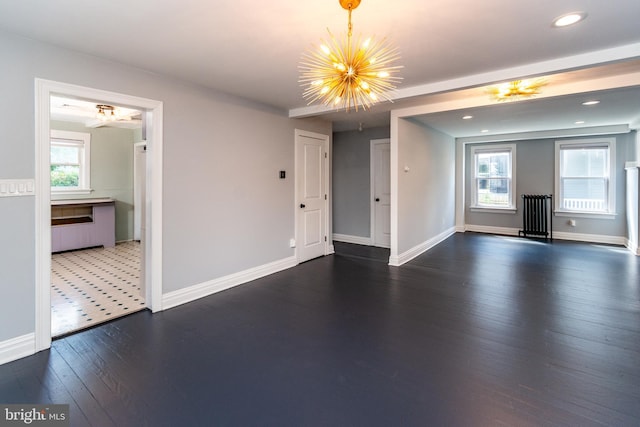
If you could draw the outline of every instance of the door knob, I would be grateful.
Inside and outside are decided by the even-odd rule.
[[[375,198],[375,201],[378,202],[381,200],[379,198]]]
[[[304,208],[307,206],[304,204],[300,204],[300,208]]]

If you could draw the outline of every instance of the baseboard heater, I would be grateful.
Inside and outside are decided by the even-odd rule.
[[[552,222],[553,208],[552,195],[522,195],[523,205],[523,229],[519,231],[519,236],[530,237],[535,237],[548,239],[552,240]]]

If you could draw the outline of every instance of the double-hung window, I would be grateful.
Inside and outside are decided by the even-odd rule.
[[[51,130],[50,157],[51,189],[53,193],[76,194],[85,194],[90,192],[90,134],[78,132]]]
[[[492,145],[472,146],[471,153],[473,167],[472,194],[472,208],[516,210],[515,193],[515,166],[516,148],[515,144],[501,144],[499,145]]]
[[[615,139],[611,138],[600,139],[556,141],[556,207],[558,212],[597,214],[615,214]]]

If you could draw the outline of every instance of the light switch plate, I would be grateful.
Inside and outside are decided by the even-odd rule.
[[[27,196],[31,196],[35,195],[35,184],[34,179],[2,179],[0,182],[0,197],[10,197]]]

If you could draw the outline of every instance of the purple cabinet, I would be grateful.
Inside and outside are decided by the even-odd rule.
[[[111,247],[115,246],[115,201],[111,199],[81,199],[77,200],[52,201],[52,224],[51,228],[52,236],[52,252],[57,252],[98,246]]]

